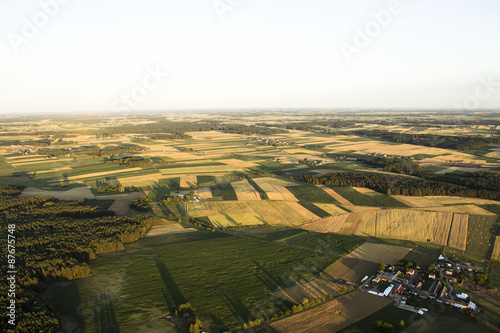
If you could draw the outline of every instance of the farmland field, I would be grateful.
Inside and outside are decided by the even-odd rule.
[[[298,333],[319,332],[337,332],[376,311],[386,306],[392,302],[388,299],[369,294],[361,291],[357,291],[340,297],[311,309],[284,319],[279,320],[269,325],[278,332],[294,332]]]
[[[310,202],[317,203],[322,203],[341,204],[322,189],[318,187],[312,186],[288,186],[287,189],[300,201]]]
[[[390,264],[396,264],[400,260],[404,258],[411,250],[408,248],[397,246],[372,243],[364,243],[349,254],[348,257],[381,263]]]
[[[114,330],[135,328],[149,331],[168,330],[168,325],[159,319],[164,313],[171,312],[180,304],[190,302],[197,314],[207,325],[216,330],[235,329],[259,313],[259,305],[264,301],[277,304],[277,311],[285,305],[270,295],[279,285],[284,286],[284,280],[292,271],[292,267],[312,256],[310,252],[216,233],[198,232],[171,235],[152,236],[130,245],[122,252],[104,255],[91,263],[95,273],[93,277],[70,283],[75,287],[54,286],[49,293],[55,308],[65,314],[67,320],[71,320],[82,325],[86,332],[100,331],[100,327],[95,325],[100,321],[104,324],[109,324]],[[94,306],[105,307],[114,313],[112,320],[104,314],[92,316]],[[330,256],[319,256],[315,255],[318,267],[326,268],[331,261]],[[77,296],[83,299],[80,316],[72,300]],[[141,309],[140,313],[134,312],[137,307]]]
[[[467,237],[466,251],[489,258],[492,253],[496,236],[498,232],[498,216],[471,215],[469,218]]]

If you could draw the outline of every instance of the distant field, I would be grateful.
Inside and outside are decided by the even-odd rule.
[[[386,195],[367,189],[338,186],[333,187],[334,191],[354,205],[362,206],[385,207],[404,207],[402,208],[409,207],[402,202],[395,199],[390,196]]]

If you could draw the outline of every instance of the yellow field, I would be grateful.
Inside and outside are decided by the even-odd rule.
[[[188,175],[184,175],[180,176],[180,187],[183,188],[187,188],[198,185],[197,184],[197,175],[190,174]]]
[[[85,199],[94,199],[95,195],[90,191],[89,187],[81,187],[75,188],[65,191],[57,191],[45,190],[36,188],[26,187],[22,192],[20,196],[39,196],[52,197],[56,198],[60,200],[73,200],[82,201]]]
[[[290,208],[286,203],[282,202],[258,201],[249,201],[248,203],[250,207],[270,225],[283,225],[294,226],[303,223],[305,220],[303,216],[297,212],[290,209]]]
[[[305,220],[312,221],[320,219],[319,217],[295,201],[291,201],[289,202],[285,202],[291,209],[299,214],[304,217]]]
[[[434,202],[444,205],[459,204],[474,204],[478,205],[489,204],[500,205],[500,202],[498,201],[484,199],[474,198],[457,197],[445,196],[428,196],[424,198],[428,198]]]
[[[188,207],[189,209],[189,214],[193,216],[211,216],[215,215],[236,214],[251,214],[256,212],[251,208],[247,202],[226,201],[224,202],[197,202],[189,203]]]
[[[365,243],[360,246],[347,255],[350,258],[360,259],[379,263],[395,264],[409,253],[411,249],[399,246],[381,244],[369,243]]]
[[[479,215],[495,215],[495,214],[482,208],[471,204],[469,205],[444,206],[443,206],[423,208],[416,208],[416,210],[422,210],[442,212],[451,212],[468,214]]]
[[[433,212],[398,209],[392,210],[381,210],[375,212],[374,216],[364,216],[355,233],[357,235],[381,237],[385,238],[408,239],[424,242],[428,241],[439,244],[446,245],[452,221],[453,213],[441,212]]]
[[[149,237],[170,234],[175,234],[191,232],[195,232],[198,230],[191,228],[185,228],[181,226],[178,222],[169,221],[165,219],[162,219],[164,223],[160,225],[156,225],[151,228],[146,234],[145,237]]]
[[[447,246],[453,247],[461,250],[465,251],[466,247],[468,227],[468,222],[469,214],[454,214],[451,227]]]
[[[243,171],[243,169],[239,167],[236,167],[228,165],[216,165],[214,166],[206,166],[188,167],[184,167],[164,169],[158,170],[164,175],[168,175],[191,174],[197,174],[197,175],[205,173],[228,173],[234,171]]]
[[[224,160],[218,160],[217,162],[228,164],[228,165],[243,168],[247,168],[255,166],[257,164],[254,162],[244,161],[236,159],[228,159]]]
[[[271,184],[266,181],[265,178],[254,178],[255,183],[266,193],[270,201],[271,200],[278,200],[283,201],[284,199],[282,194]]]
[[[239,201],[248,201],[261,200],[261,196],[260,195],[250,183],[245,179],[245,180],[240,181],[236,182],[232,182],[231,185],[235,191],[236,194]]]
[[[497,235],[495,240],[494,247],[491,257],[492,260],[500,261],[500,236]]]
[[[253,214],[249,213],[250,214],[234,214],[218,215],[210,216],[209,218],[211,222],[216,228],[229,227],[247,226],[264,225],[265,223],[257,214]]]
[[[391,195],[393,198],[407,205],[407,206],[415,208],[420,207],[431,207],[442,206],[442,204],[431,199],[426,197],[414,197],[398,195]]]
[[[315,203],[314,205],[318,207],[323,210],[332,215],[336,215],[348,213],[346,211],[336,205],[332,204]]]
[[[303,283],[280,290],[273,292],[274,296],[279,298],[293,303],[300,304],[306,298],[310,300],[320,298],[329,294],[333,296],[338,296],[338,290],[344,285],[342,284],[331,281],[326,280],[320,277],[307,282]]]
[[[296,333],[327,332],[332,333],[337,332],[366,317],[391,303],[392,300],[360,291],[356,291],[342,296],[306,311],[301,312],[286,318],[275,321],[269,324],[276,332],[283,333],[293,332]]]

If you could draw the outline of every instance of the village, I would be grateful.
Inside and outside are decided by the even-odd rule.
[[[365,276],[361,281],[360,290],[379,296],[393,299],[399,308],[417,313],[422,315],[429,310],[427,306],[435,302],[444,305],[448,305],[458,309],[465,313],[476,314],[482,311],[467,294],[455,292],[454,287],[465,279],[470,278],[483,271],[485,267],[477,267],[470,263],[464,263],[452,260],[445,256],[440,255],[435,263],[429,265],[427,269],[423,269],[411,261],[402,260],[395,265],[386,265],[382,264],[378,272],[369,277]]]

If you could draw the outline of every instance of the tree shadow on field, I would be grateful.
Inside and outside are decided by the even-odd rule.
[[[167,268],[164,263],[160,260],[156,260],[156,264],[158,269],[167,290],[163,292],[163,295],[171,312],[174,312],[181,304],[185,304],[186,300],[172,276]]]
[[[210,325],[210,329],[216,331],[225,331],[228,329],[224,322],[215,314],[213,312],[209,311],[209,314],[212,320],[213,324],[214,325]]]
[[[120,331],[118,323],[116,319],[111,296],[109,291],[105,290],[98,296],[97,303],[94,309],[95,317],[95,331],[101,333],[119,333]]]
[[[263,274],[254,273],[254,274],[266,287],[270,292],[272,292],[281,287],[287,287],[290,285],[286,285],[282,279],[274,275],[257,262],[254,260],[250,258],[250,259],[257,267],[262,273]]]
[[[247,307],[242,303],[240,299],[235,296],[229,295],[223,292],[223,298],[226,305],[230,310],[232,314],[238,321],[241,325],[253,319],[251,313]]]

